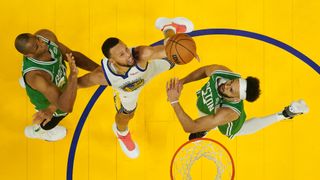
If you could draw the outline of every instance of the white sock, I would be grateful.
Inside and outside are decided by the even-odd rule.
[[[119,135],[120,134],[122,136],[126,136],[127,135],[129,131],[128,128],[126,130],[122,131],[120,131],[116,126],[116,129]]]
[[[281,120],[286,119],[287,118],[283,116],[281,112],[278,113],[270,115],[260,118],[253,118],[245,121],[242,127],[239,132],[234,135],[236,136],[243,135],[252,134],[270,125],[280,121]]]

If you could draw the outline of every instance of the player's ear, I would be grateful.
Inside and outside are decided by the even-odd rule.
[[[233,102],[239,102],[240,100],[240,98],[238,97],[233,97],[229,99]]]
[[[112,56],[107,59],[111,62],[109,63],[113,63],[114,65],[115,61],[114,58]]]
[[[114,56],[111,55],[111,52],[110,55],[108,59],[111,63],[116,63],[116,61],[114,57]]]
[[[27,57],[30,58],[34,58],[34,55],[30,53],[23,55]]]

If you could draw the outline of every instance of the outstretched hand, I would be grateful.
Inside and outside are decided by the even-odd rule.
[[[36,124],[41,124],[42,122],[42,125],[46,125],[50,120],[51,122],[52,116],[53,118],[53,114],[56,110],[56,107],[52,105],[51,106],[47,107],[49,108],[43,109],[39,111],[34,114],[33,114],[32,118],[33,116],[33,123]]]
[[[67,60],[70,68],[70,74],[76,76],[78,75],[78,69],[75,62],[74,57],[72,54],[73,53],[66,53]]]
[[[179,99],[181,92],[183,88],[183,83],[177,78],[173,78],[168,81],[167,82],[166,86],[167,96],[167,100],[172,103],[173,102],[177,102]]]

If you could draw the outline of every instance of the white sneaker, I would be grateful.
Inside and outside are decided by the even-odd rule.
[[[285,117],[290,118],[290,119],[298,115],[302,114],[307,113],[309,112],[309,108],[305,102],[305,101],[301,99],[302,100],[294,101],[288,106],[286,107],[285,108],[282,113]]]
[[[193,23],[188,19],[183,17],[179,17],[171,19],[169,18],[163,17],[161,17],[157,19],[155,23],[156,28],[162,31],[164,31],[168,29],[172,29],[177,33],[188,33],[192,31],[193,31],[194,27]]]
[[[45,130],[40,127],[40,125],[30,125],[32,126],[27,126],[24,131],[26,137],[31,138],[40,139],[48,141],[57,141],[63,139],[66,135],[67,131],[65,127],[61,126],[57,126],[52,129],[48,130]]]
[[[121,148],[124,153],[130,158],[134,159],[138,157],[140,152],[139,151],[138,145],[132,140],[131,135],[128,129],[125,133],[119,131],[117,128],[115,122],[112,126],[113,131],[117,137]]]
[[[25,89],[26,87],[26,83],[25,85],[24,78],[22,77],[19,78],[19,83],[21,87]]]

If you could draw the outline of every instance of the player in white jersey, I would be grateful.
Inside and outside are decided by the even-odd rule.
[[[117,112],[115,118],[115,122],[112,128],[118,138],[121,148],[128,157],[133,158],[137,158],[139,154],[138,146],[132,139],[128,127],[129,120],[133,118],[136,107],[139,94],[143,86],[156,75],[170,69],[174,66],[173,62],[167,60],[165,50],[163,45],[151,47],[152,46],[139,46],[132,48],[128,48],[124,42],[117,38],[112,37],[107,39],[102,46],[102,51],[105,57],[102,61],[102,67],[97,68],[96,70],[83,76],[78,79],[78,87],[87,87],[95,85],[102,85],[111,86],[115,93],[114,98]],[[165,39],[177,33],[185,33],[193,31],[193,25],[191,21],[185,18],[176,18],[172,19],[166,18],[159,18],[156,22],[156,27],[164,32]]]

